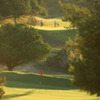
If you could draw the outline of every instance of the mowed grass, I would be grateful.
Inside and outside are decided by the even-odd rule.
[[[49,43],[53,48],[62,48],[65,44],[66,40],[67,42],[69,38],[70,39],[74,40],[75,37],[77,33],[77,30],[69,29],[71,30],[51,30],[53,31],[49,30],[39,30],[39,32],[42,36],[45,42]]]
[[[66,27],[70,27],[71,23],[70,25],[70,22],[64,22],[60,19],[62,18],[50,18],[52,19],[48,18],[50,19],[46,18],[43,18],[34,16],[33,19],[29,16],[22,16],[19,18],[17,18],[17,23],[21,23],[34,27],[38,29],[47,30],[65,30],[67,29],[63,27],[65,26]],[[0,20],[0,24],[2,24],[0,25],[10,23],[14,24],[14,18],[5,18],[7,19],[3,18]],[[54,23],[55,19],[56,21],[59,25],[60,26],[54,27]],[[40,21],[43,20],[43,27],[41,27],[41,25]],[[35,19],[36,21],[35,26],[34,23]]]
[[[100,98],[98,98],[95,96],[91,96],[88,94],[84,92],[82,92],[72,84],[71,80],[68,77],[68,75],[64,75],[64,77],[60,78],[58,74],[58,77],[53,75],[52,77],[52,75],[46,76],[46,75],[42,77],[40,75],[32,74],[27,74],[15,72],[2,72],[1,71],[0,76],[5,77],[7,78],[4,89],[6,93],[3,98],[3,100],[100,100]]]

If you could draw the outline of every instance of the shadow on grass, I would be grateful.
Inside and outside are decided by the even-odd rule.
[[[44,76],[42,77],[38,75],[30,74],[24,74],[13,72],[2,72],[0,75],[2,77],[6,77],[7,79],[5,85],[6,87],[21,88],[31,88],[42,89],[46,89],[61,90],[70,90],[77,89],[72,83],[70,79],[66,78],[68,79],[63,78],[51,77]]]
[[[28,92],[21,94],[15,94],[7,95],[3,96],[3,100],[7,100],[13,98],[17,97],[16,98],[18,97],[25,96],[29,95],[33,93],[33,91],[28,91]]]

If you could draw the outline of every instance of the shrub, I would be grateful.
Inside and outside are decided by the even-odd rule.
[[[59,51],[56,55],[48,57],[47,61],[49,66],[54,66],[58,68],[66,69],[67,72],[68,70],[69,66],[68,68],[67,57],[67,53],[65,49],[63,49]]]
[[[50,52],[50,48],[49,45],[44,43],[42,38],[40,34],[39,34],[37,30],[31,27],[27,27],[26,25],[18,24],[13,25],[11,24],[5,24],[7,25],[2,25],[0,29],[0,63],[2,63],[6,64],[9,70],[12,71],[15,66],[25,63],[29,61],[33,61],[35,62],[45,60],[47,56],[48,56]]]
[[[0,100],[1,100],[1,99],[5,92],[4,91],[2,86],[4,83],[4,79],[0,78]]]

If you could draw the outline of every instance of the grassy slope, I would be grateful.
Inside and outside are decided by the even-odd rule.
[[[99,100],[100,98],[98,98],[95,96],[90,96],[87,94],[83,92],[79,92],[81,91],[74,86],[72,84],[69,78],[67,78],[67,77],[69,76],[65,76],[62,79],[58,76],[59,77],[55,76],[57,77],[52,76],[48,76],[40,77],[39,75],[29,74],[20,73],[14,72],[2,72],[0,75],[0,76],[7,77],[7,80],[4,88],[6,93],[6,94],[3,98],[3,100],[28,100],[26,99],[31,100]],[[40,81],[41,79],[41,83]]]
[[[33,19],[33,23],[32,21],[30,17],[31,16],[22,16],[19,18],[17,18],[17,23],[21,23],[33,26],[38,29],[47,30],[65,30],[64,26],[66,26],[66,27],[70,26],[70,23],[68,22],[64,22],[59,18],[55,18],[51,19],[53,18],[45,19],[47,18],[36,17],[36,15]],[[8,18],[0,20],[0,24],[3,24],[10,23],[14,24],[14,19],[12,18]],[[59,23],[60,26],[58,27],[54,27],[54,23],[55,19],[57,23]],[[42,28],[40,25],[40,21],[43,20],[44,25]],[[31,24],[34,24],[34,20],[35,18],[37,22],[35,26]]]
[[[69,38],[74,39],[74,38],[76,34],[76,30],[60,30],[50,31],[46,30],[48,31],[44,30],[39,30],[39,32],[43,37],[44,41],[48,43],[54,48],[62,48],[63,47],[65,43]]]

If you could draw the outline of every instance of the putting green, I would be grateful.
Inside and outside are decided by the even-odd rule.
[[[42,77],[40,75],[32,74],[27,74],[16,72],[2,72],[1,74],[0,72],[0,76],[4,77],[8,77],[7,78],[4,89],[6,94],[4,95],[3,100],[100,100],[100,98],[99,98],[94,95],[95,96],[91,96],[85,92],[82,92],[71,83],[70,78],[68,78],[68,75],[62,75],[62,77],[58,75],[59,76],[51,75],[46,75]],[[40,81],[41,79],[41,83]]]

